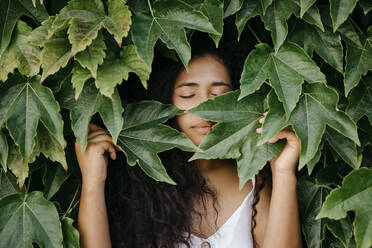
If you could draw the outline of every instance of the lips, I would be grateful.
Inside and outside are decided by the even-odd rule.
[[[191,127],[193,130],[200,134],[204,134],[203,135],[208,133],[208,132],[212,130],[212,126],[216,123],[210,122],[202,122],[200,123],[199,123]]]

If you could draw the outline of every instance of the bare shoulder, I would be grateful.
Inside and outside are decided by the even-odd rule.
[[[259,200],[255,207],[257,212],[255,218],[256,222],[256,226],[254,229],[253,233],[256,241],[261,247],[264,239],[264,237],[267,223],[269,215],[270,202],[271,196],[271,186],[269,183],[265,182],[264,188],[258,193]],[[261,175],[257,175],[256,178],[256,186],[254,187],[258,187],[261,185],[263,180]]]

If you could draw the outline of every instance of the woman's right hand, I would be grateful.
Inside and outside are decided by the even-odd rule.
[[[75,140],[75,150],[77,158],[82,175],[83,184],[89,186],[104,185],[106,178],[107,172],[108,156],[107,151],[109,154],[111,159],[115,160],[117,155],[116,156],[116,151],[120,151],[120,148],[114,144],[111,137],[106,130],[94,124],[89,123],[88,127],[87,146],[83,155],[79,143]]]

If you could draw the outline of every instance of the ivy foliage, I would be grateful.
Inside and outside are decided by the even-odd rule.
[[[100,120],[125,155],[128,165],[140,167],[147,175],[160,182],[175,184],[160,161],[159,153],[176,147],[194,153],[192,159],[236,159],[241,187],[282,150],[283,142],[272,144],[267,142],[282,128],[291,125],[301,141],[301,151],[298,169],[298,195],[304,244],[308,247],[348,247],[367,248],[372,246],[371,171],[372,155],[372,5],[370,0],[166,0],[133,0],[128,3],[124,0],[67,0],[63,1],[37,0],[0,0],[0,137],[0,247],[79,247],[79,234],[76,228],[76,210],[80,181],[79,169],[74,155],[73,142],[77,140],[84,152],[87,144],[88,123]],[[119,89],[126,84],[139,84],[146,90],[155,54],[178,60],[187,68],[191,55],[190,38],[196,30],[207,34],[217,47],[226,35],[251,49],[245,60],[238,90],[215,97],[187,111],[217,123],[198,148],[182,133],[164,124],[169,119],[185,112],[172,106],[153,101],[129,102]],[[255,134],[259,118],[268,110],[261,135]]]

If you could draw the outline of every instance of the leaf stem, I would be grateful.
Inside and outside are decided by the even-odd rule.
[[[349,19],[350,21],[356,29],[361,33],[365,33],[363,31],[355,22],[350,16]]]
[[[79,185],[76,190],[73,197],[72,201],[70,203],[68,208],[64,214],[62,218],[67,217],[65,216],[71,212],[74,207],[75,209],[76,204],[76,202],[72,208],[72,205],[74,202],[76,198],[78,191],[79,193],[80,186],[81,185]],[[79,202],[78,200],[77,204]]]
[[[30,185],[32,176],[32,173],[30,173],[30,177],[29,175],[26,188],[27,189],[25,190],[27,195],[29,192]]]
[[[262,44],[262,42],[254,31],[248,23],[247,24],[247,25],[249,29],[259,43]]]
[[[154,15],[153,10],[151,5],[150,0],[147,0],[147,1],[151,15],[154,17]]]

